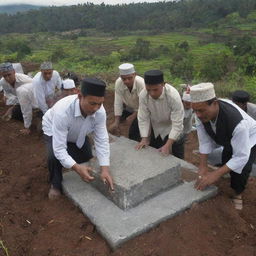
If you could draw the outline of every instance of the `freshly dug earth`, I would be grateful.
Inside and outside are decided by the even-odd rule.
[[[5,122],[0,119],[0,239],[8,250],[10,256],[109,256],[222,256],[226,255],[233,256],[256,256],[256,180],[251,178],[244,196],[244,208],[240,213],[234,209],[229,198],[230,192],[228,179],[222,179],[218,182],[219,194],[214,198],[200,204],[195,204],[191,209],[176,217],[162,223],[150,231],[126,243],[120,248],[113,252],[91,223],[67,197],[63,196],[57,201],[48,201],[47,194],[49,186],[47,182],[48,171],[46,165],[46,154],[42,136],[35,131],[29,136],[20,136],[19,131],[23,126],[21,122],[13,121]],[[196,134],[192,133],[186,146],[186,160],[195,164],[198,162],[198,157],[192,154],[192,150],[198,148]],[[108,125],[113,119],[113,92],[108,92],[105,104],[108,114]],[[127,136],[127,125],[122,123],[122,134]],[[2,115],[6,109],[1,100],[0,105],[0,114]],[[7,255],[0,245],[0,256]]]

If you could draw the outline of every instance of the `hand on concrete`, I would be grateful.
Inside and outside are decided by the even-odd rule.
[[[75,168],[74,168],[77,173],[81,176],[82,180],[87,181],[85,182],[89,182],[93,180],[94,178],[94,177],[90,175],[90,173],[92,170],[92,168],[88,166],[83,165],[75,164]]]
[[[158,149],[158,151],[164,155],[165,156],[169,156],[167,155],[171,154],[171,149],[169,145],[165,144],[165,145]]]
[[[101,178],[104,183],[104,184],[108,184],[112,192],[113,191],[114,191],[113,181],[109,171],[108,169],[103,169],[100,176],[101,176]]]
[[[141,142],[136,145],[135,149],[137,150],[141,150],[143,148],[147,147],[149,145],[149,141],[148,138],[142,138]]]
[[[119,125],[114,122],[114,123],[110,125],[109,129],[108,129],[110,133],[119,137],[121,134],[120,130]]]
[[[219,172],[215,171],[211,172],[209,172],[206,174],[202,176],[201,175],[199,176],[197,181],[195,185],[195,188],[198,190],[204,190],[207,186],[211,185],[217,181],[221,176],[220,177]]]
[[[23,128],[25,129],[21,129],[20,132],[22,135],[29,135],[31,131],[30,130],[29,128]]]

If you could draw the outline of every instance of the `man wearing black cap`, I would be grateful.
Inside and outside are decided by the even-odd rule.
[[[139,100],[138,120],[140,132],[142,139],[140,143],[136,147],[136,149],[140,149],[148,145],[159,149],[159,151],[165,155],[172,153],[175,156],[184,159],[184,147],[183,124],[184,110],[180,96],[177,90],[172,86],[164,82],[163,73],[159,70],[152,70],[145,72],[144,77],[146,88],[140,93]]]
[[[250,102],[249,103],[250,98],[250,94],[247,92],[243,90],[237,90],[232,93],[232,101],[245,111],[246,113],[254,119],[256,120],[256,105]]]
[[[62,165],[66,168],[71,168],[79,174],[83,180],[89,182],[94,179],[90,173],[91,167],[79,164],[89,160],[93,157],[90,144],[87,135],[94,132],[94,140],[97,158],[101,167],[101,177],[105,184],[107,182],[113,191],[113,182],[109,170],[109,139],[106,127],[106,113],[103,105],[106,84],[100,80],[91,78],[87,78],[82,81],[81,92],[77,95],[68,96],[60,100],[50,109],[46,113],[43,117],[42,125],[48,153],[48,167],[50,175],[50,179],[51,187],[48,195],[51,200],[61,195],[62,185]]]

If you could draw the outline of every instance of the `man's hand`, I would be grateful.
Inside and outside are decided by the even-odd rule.
[[[139,150],[148,146],[149,145],[149,141],[147,137],[143,137],[145,138],[142,138],[141,142],[136,145],[135,149],[138,150]]]
[[[209,171],[208,172],[208,167],[206,166],[199,166],[198,173],[199,176],[203,176],[207,174]]]
[[[22,135],[29,135],[31,131],[30,130],[29,128],[23,128],[25,129],[21,129],[20,132]]]
[[[157,150],[159,151],[159,152],[166,156],[169,156],[167,155],[171,154],[171,149],[169,145],[167,144],[166,144]]]
[[[119,123],[118,125],[115,121],[114,123],[110,125],[109,130],[110,133],[119,137],[121,134],[119,126]]]
[[[83,180],[87,182],[89,182],[93,180],[95,178],[89,174],[92,170],[92,168],[88,166],[77,164],[76,164],[71,168],[73,169],[79,174],[82,179]]]
[[[103,184],[108,184],[110,189],[112,190],[110,191],[114,191],[113,181],[109,171],[109,168],[106,166],[102,166],[101,169],[101,174],[100,176],[102,180],[105,183]]]
[[[209,172],[204,175],[203,176],[199,175],[198,179],[195,185],[195,188],[198,190],[204,190],[207,186],[211,185],[217,181],[222,175],[217,171],[212,171],[214,172]]]
[[[4,115],[3,114],[2,118],[4,121],[9,121],[11,119],[12,115],[12,113],[14,106],[13,106],[9,108],[8,109]]]

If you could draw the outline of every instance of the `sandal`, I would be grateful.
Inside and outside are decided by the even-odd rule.
[[[243,201],[241,197],[242,196],[236,196],[232,198],[232,201],[236,210],[242,210],[243,208]]]

